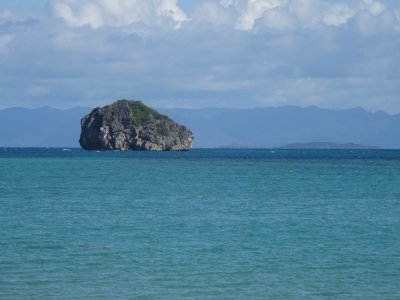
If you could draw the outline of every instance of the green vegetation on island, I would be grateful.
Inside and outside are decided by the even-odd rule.
[[[145,105],[142,101],[138,100],[129,100],[123,99],[115,102],[110,105],[113,107],[123,104],[127,104],[131,108],[132,112],[133,121],[135,126],[145,126],[151,124],[158,123],[154,121],[167,120],[171,120],[168,116],[161,114],[155,110]],[[160,134],[164,130],[160,129]]]

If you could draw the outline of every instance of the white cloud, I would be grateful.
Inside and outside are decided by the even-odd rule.
[[[89,25],[94,29],[102,27],[119,27],[128,26],[140,23],[150,27],[165,27],[172,23],[172,28],[178,29],[184,21],[187,21],[188,19],[184,12],[178,7],[176,0],[84,0],[80,1],[70,0],[56,0],[52,3],[55,15],[65,20],[70,26],[77,27],[85,25]]]
[[[288,2],[285,0],[246,0],[247,3],[241,13],[238,19],[235,27],[238,29],[248,31],[252,30],[257,19],[263,16],[265,12],[272,10],[283,5]],[[240,4],[242,3],[237,3]]]
[[[229,11],[230,10],[225,9],[230,3],[222,3],[220,4],[214,1],[201,1],[195,8],[192,14],[191,19],[198,24],[202,23],[216,25],[228,25],[232,23],[232,16]]]
[[[384,12],[377,17],[372,15],[367,11],[363,10],[356,15],[355,20],[355,24],[356,28],[360,34],[365,35],[388,33],[397,33],[397,28],[395,13]]]
[[[324,17],[324,22],[326,25],[339,26],[347,23],[349,19],[350,19],[355,16],[356,12],[355,10],[346,5],[341,4],[337,4],[330,8],[327,12]]]
[[[318,105],[329,107],[361,106],[371,109],[384,109],[400,113],[398,80],[400,76],[398,56],[400,27],[400,11],[386,0],[336,0],[199,0],[188,17],[173,0],[53,0],[53,16],[43,16],[35,24],[24,11],[24,21],[16,12],[0,11],[0,93],[12,104],[20,99],[39,105],[58,105],[62,106],[91,105],[95,106],[119,98],[140,98],[160,106],[167,102],[172,106],[204,107],[219,106],[253,107],[263,105]],[[379,98],[386,98],[385,102],[379,107]],[[62,22],[55,20],[54,15],[61,18]]]
[[[298,28],[306,28],[310,29],[320,26],[331,26],[340,27],[347,24],[360,13],[366,12],[374,18],[378,18],[389,8],[383,3],[376,0],[356,0],[352,2],[336,2],[323,0],[199,0],[189,19],[179,6],[177,0],[53,0],[53,9],[56,16],[65,20],[69,26],[76,27],[87,25],[95,29],[105,27],[111,27],[124,28],[124,30],[141,34],[148,34],[150,29],[154,32],[181,28],[185,24],[192,22],[198,25],[202,23],[216,26],[223,25],[230,26],[237,30],[251,32],[264,28],[268,29],[287,30]],[[395,20],[393,10],[391,14]],[[392,24],[392,28],[395,28],[396,24]]]
[[[176,23],[175,28],[175,29],[179,29],[181,25],[183,22],[188,20],[186,14],[178,7],[177,2],[176,0],[158,0],[156,3],[156,12],[158,16],[165,16],[169,17]]]
[[[268,28],[282,30],[287,29],[291,29],[295,28],[297,24],[296,23],[295,19],[289,14],[285,11],[275,10],[270,10],[272,11],[267,11],[264,15],[263,20],[264,20],[263,24]]]
[[[387,10],[386,5],[381,2],[374,0],[358,0],[351,3],[315,0],[221,0],[219,2],[208,1],[199,1],[198,7],[203,9],[202,20],[210,23],[217,24],[216,20],[220,17],[224,20],[230,20],[231,26],[238,30],[245,31],[254,31],[259,29],[263,26],[267,28],[285,30],[299,28],[312,28],[320,26],[332,26],[339,27],[349,23],[359,12],[367,12],[374,17],[378,17]],[[196,20],[199,15],[197,9],[197,13],[193,18]],[[215,21],[210,22],[210,18]],[[209,18],[205,17],[206,14]]]
[[[368,10],[370,14],[374,15],[378,15],[382,13],[385,9],[386,8],[384,4],[378,1],[370,0],[363,0],[363,5],[360,6],[363,7]]]
[[[59,2],[54,3],[54,12],[56,16],[65,19],[70,26],[77,27],[85,25],[89,25],[93,28],[98,28],[103,25],[103,21],[100,9],[97,5],[92,3],[88,3],[79,8],[78,12],[76,14],[73,10],[67,3]]]

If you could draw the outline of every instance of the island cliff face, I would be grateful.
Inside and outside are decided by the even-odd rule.
[[[122,151],[133,150],[156,150],[160,151],[167,150],[175,151],[184,150],[189,150],[192,148],[193,136],[192,132],[182,125],[178,124],[166,116],[161,114],[145,105],[140,101],[119,100],[119,101],[101,108],[96,108],[81,120],[81,134],[79,142],[82,148],[86,150],[118,150]]]

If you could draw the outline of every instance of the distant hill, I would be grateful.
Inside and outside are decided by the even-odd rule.
[[[384,148],[400,148],[400,115],[391,115],[384,112],[369,112],[359,108],[343,110],[334,110],[311,107],[304,108],[288,106],[275,108],[239,109],[212,108],[208,109],[159,109],[157,110],[191,129],[195,136],[194,147],[203,148],[214,148],[223,145],[231,145],[235,147],[248,145],[255,148],[271,148],[294,143],[307,143],[311,141],[326,141],[337,144],[344,144],[353,143],[359,145],[367,145]],[[79,147],[80,119],[92,110],[86,107],[61,110],[46,107],[37,109],[11,108],[0,111],[0,146],[72,147]]]
[[[194,147],[217,147],[221,145],[230,145],[234,144],[249,145],[262,148],[271,148],[292,143],[306,143],[312,141],[326,141],[339,144],[353,143],[363,145],[369,145],[384,148],[400,148],[400,115],[391,115],[381,111],[377,112],[369,112],[361,108],[341,110],[333,110],[314,107],[303,108],[291,106],[286,107],[247,109],[165,109],[159,110],[179,122],[185,124],[193,131],[195,138]]]
[[[277,148],[284,149],[380,149],[380,147],[369,146],[365,145],[354,144],[354,143],[341,144],[326,142],[313,142],[309,143],[295,143],[284,145]]]
[[[80,119],[92,110],[90,108],[80,107],[64,110],[60,110],[46,107],[36,109],[14,108],[0,110],[0,146],[23,147],[79,147],[80,125]]]

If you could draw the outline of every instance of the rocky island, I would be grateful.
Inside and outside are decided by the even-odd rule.
[[[121,151],[134,150],[178,151],[189,150],[192,148],[193,136],[192,132],[184,126],[177,123],[168,117],[145,105],[140,101],[119,100],[110,105],[96,108],[81,120],[81,134],[79,142],[82,148],[86,150],[117,150]]]

